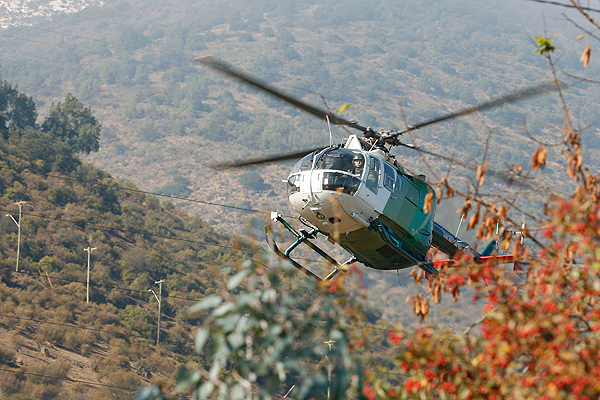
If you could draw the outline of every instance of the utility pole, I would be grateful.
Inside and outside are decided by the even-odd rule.
[[[10,214],[6,214],[6,216],[11,218],[14,221],[18,228],[18,242],[17,251],[16,268],[16,272],[18,272],[19,268],[20,250],[21,226],[22,206],[28,203],[25,201],[20,201],[13,204],[17,205],[19,208],[19,217],[18,221],[11,215]]]
[[[84,249],[88,254],[87,267],[87,284],[86,303],[89,303],[90,283],[90,268],[91,254],[94,250],[98,249],[96,247],[92,248],[89,247]]]
[[[156,281],[154,283],[159,285],[159,295],[157,296],[153,289],[149,289],[148,291],[153,293],[158,303],[158,314],[157,333],[157,343],[156,341],[157,346],[159,345],[160,337],[160,327],[161,315],[162,293],[162,285],[165,281],[163,278],[162,280]]]

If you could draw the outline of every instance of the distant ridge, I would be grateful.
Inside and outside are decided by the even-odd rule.
[[[0,28],[6,29],[11,26],[29,26],[42,19],[51,19],[54,15],[61,14],[65,14],[78,12],[89,6],[101,6],[105,3],[100,0],[73,0],[66,3],[49,0],[0,0]]]

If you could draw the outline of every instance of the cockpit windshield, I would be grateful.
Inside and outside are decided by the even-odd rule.
[[[297,172],[309,170],[311,169],[313,160],[314,157],[317,152],[313,152],[305,156],[299,161],[296,163],[290,173],[290,175],[295,173]]]
[[[315,167],[317,169],[335,170],[344,171],[354,175],[361,176],[364,170],[365,158],[359,151],[346,149],[334,149],[327,152],[320,157]]]
[[[315,157],[319,156],[314,167],[317,170],[327,170],[314,176],[319,178],[322,190],[339,192],[354,195],[359,188],[365,167],[365,157],[360,151],[356,150],[333,148],[320,153],[320,152],[311,153],[302,158],[293,168],[288,178],[288,197],[294,194],[301,191],[301,183],[306,177],[299,172],[311,170]],[[308,177],[307,182],[312,178]]]

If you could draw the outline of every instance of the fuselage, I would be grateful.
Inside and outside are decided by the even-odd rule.
[[[351,136],[343,147],[333,147],[307,155],[294,166],[288,178],[288,194],[291,204],[299,214],[314,225],[323,233],[349,251],[362,263],[375,269],[395,269],[408,267],[415,264],[414,260],[424,260],[431,245],[434,213],[436,201],[433,189],[423,180],[408,174],[384,152],[378,149],[367,151],[363,149],[359,139],[355,136]],[[399,245],[414,258],[403,256],[375,229],[375,225],[383,225],[391,230],[392,236],[401,239]],[[432,192],[429,211],[425,214],[425,197]]]

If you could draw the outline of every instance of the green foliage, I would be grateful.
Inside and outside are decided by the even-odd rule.
[[[552,39],[550,38],[544,38],[539,36],[535,36],[536,42],[536,47],[538,47],[538,49],[535,53],[537,54],[546,55],[546,54],[554,52],[555,48],[552,44]]]
[[[252,34],[246,33],[244,33],[239,35],[239,41],[243,43],[247,43],[255,41],[255,40]]]
[[[242,174],[238,177],[238,181],[246,188],[250,190],[257,191],[262,191],[272,189],[271,185],[265,183],[263,178],[256,172],[250,171]]]
[[[71,171],[77,167],[80,163],[73,150],[68,144],[56,138],[52,134],[29,127],[21,131],[17,131],[20,137],[20,145],[28,155],[30,155],[33,159],[37,159],[43,162],[39,165],[45,170],[55,170],[63,172]]]
[[[24,194],[24,192],[23,191],[18,189],[19,188],[6,188],[4,192],[4,196],[12,201],[19,201],[23,198]]]
[[[248,262],[243,269],[226,283],[229,293],[209,296],[190,308],[189,313],[209,313],[196,335],[195,346],[198,353],[206,357],[208,368],[196,367],[181,371],[179,379],[179,390],[193,389],[195,398],[205,399],[214,395],[221,399],[243,399],[253,396],[252,391],[256,389],[258,398],[269,398],[282,393],[282,385],[297,382],[292,394],[295,398],[322,398],[329,388],[332,399],[345,399],[358,389],[352,384],[352,375],[362,373],[348,351],[348,339],[343,311],[335,299],[324,291],[320,291],[314,282],[308,289],[318,294],[307,302],[298,297],[298,293],[291,293],[284,289],[280,277],[282,270],[276,269],[268,273],[257,272],[255,264]],[[327,363],[316,368],[311,363],[320,363],[325,356]],[[325,330],[321,329],[323,315],[326,315]],[[327,373],[328,369],[334,373],[330,382]],[[333,340],[331,347],[322,342]],[[235,297],[231,294],[239,290],[239,294]],[[147,391],[147,397],[155,392]]]
[[[155,329],[152,323],[152,321],[147,311],[143,308],[131,305],[128,305],[120,314],[124,322],[128,324],[132,329],[140,333],[145,337],[149,339],[153,337],[154,331]]]
[[[0,133],[7,140],[11,128],[18,128],[33,127],[36,125],[37,113],[35,105],[32,98],[20,93],[16,90],[16,86],[14,87],[6,81],[0,80]]]
[[[186,198],[193,192],[189,187],[190,181],[184,177],[180,175],[174,175],[170,183],[169,182],[157,190],[162,194],[170,195],[175,196]]]
[[[161,135],[158,126],[154,122],[150,121],[145,121],[137,128],[137,137],[141,140],[147,142],[152,142],[159,139]]]
[[[64,103],[53,104],[49,115],[41,125],[43,133],[47,133],[69,145],[74,153],[82,153],[87,154],[98,151],[101,126],[92,114],[90,109],[85,107],[70,92],[65,98]]]

